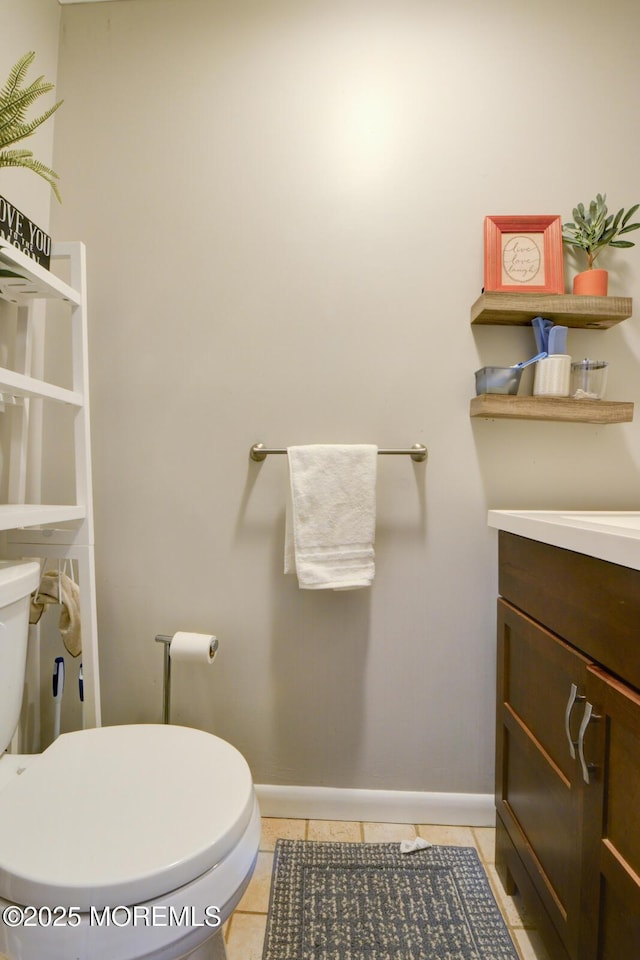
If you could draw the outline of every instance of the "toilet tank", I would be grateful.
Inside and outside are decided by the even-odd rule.
[[[13,735],[19,719],[22,701],[28,636],[30,595],[37,587],[40,576],[40,565],[34,561],[0,561],[0,755],[5,751]]]

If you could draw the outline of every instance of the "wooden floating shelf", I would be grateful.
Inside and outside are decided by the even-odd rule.
[[[542,316],[567,327],[597,329],[610,327],[629,318],[632,313],[632,298],[616,297],[580,296],[565,294],[554,295],[540,294],[484,292],[471,307],[471,323],[487,325],[530,325],[533,316]]]
[[[546,421],[583,422],[597,424],[607,424],[629,422],[633,420],[634,404],[630,402],[614,402],[598,400],[579,400],[571,398],[539,397],[496,394],[483,394],[472,398],[470,406],[470,416],[474,418],[497,419],[524,419]]]

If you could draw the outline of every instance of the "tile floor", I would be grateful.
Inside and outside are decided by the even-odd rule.
[[[511,935],[522,960],[548,960],[548,956],[541,943],[538,935],[517,897],[506,897],[496,874],[494,864],[494,828],[461,827],[340,821],[302,820],[263,818],[260,850],[254,876],[235,912],[225,926],[227,960],[261,960],[266,924],[275,843],[278,838],[352,842],[394,842],[419,836],[437,844],[469,846],[476,847]]]

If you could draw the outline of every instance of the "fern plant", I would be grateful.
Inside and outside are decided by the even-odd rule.
[[[563,224],[563,241],[568,244],[586,252],[588,261],[588,269],[592,269],[594,262],[605,247],[629,248],[635,246],[633,241],[617,239],[623,235],[640,228],[640,223],[628,223],[639,208],[640,204],[635,204],[626,212],[621,208],[615,216],[609,215],[606,203],[606,195],[597,194],[596,199],[591,201],[587,211],[581,202],[573,211],[574,221]]]
[[[35,52],[28,52],[22,56],[12,68],[4,86],[0,91],[0,167],[21,167],[29,169],[43,178],[49,183],[59,203],[61,198],[57,183],[58,176],[54,171],[34,157],[32,151],[22,148],[14,149],[13,145],[27,138],[57,110],[63,101],[59,101],[40,115],[30,120],[25,119],[29,108],[38,98],[54,89],[54,84],[46,81],[42,75],[28,85],[24,85],[27,72],[35,57]]]

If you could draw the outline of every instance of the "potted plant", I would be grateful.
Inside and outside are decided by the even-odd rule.
[[[597,194],[596,199],[590,202],[588,209],[581,202],[573,211],[573,221],[563,224],[563,242],[587,253],[588,269],[574,276],[573,290],[574,294],[589,295],[606,295],[608,287],[608,270],[594,268],[594,262],[601,252],[608,246],[619,248],[634,247],[634,242],[618,238],[640,227],[640,222],[630,223],[631,218],[639,208],[640,204],[635,204],[625,213],[624,209],[620,209],[615,216],[609,215],[606,203],[606,195]]]
[[[56,111],[63,101],[58,102],[39,116],[27,122],[26,113],[30,106],[41,96],[54,89],[54,84],[46,82],[41,75],[28,86],[24,86],[25,78],[29,67],[35,58],[35,52],[28,52],[22,56],[12,68],[4,86],[0,91],[0,167],[23,167],[31,170],[48,181],[59,202],[61,198],[56,181],[59,177],[53,170],[34,158],[32,151],[20,148],[15,150],[14,145],[28,137]]]

